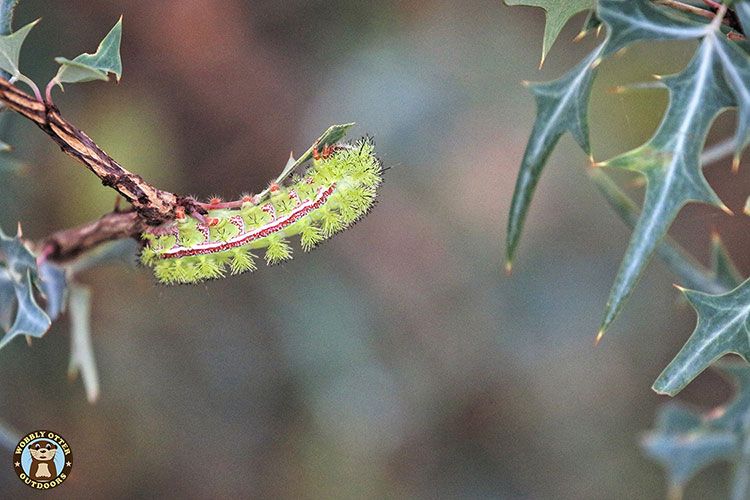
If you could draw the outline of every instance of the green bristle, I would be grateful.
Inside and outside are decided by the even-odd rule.
[[[229,263],[232,257],[232,250],[223,251],[212,254],[214,258],[216,263],[223,268],[223,267]]]
[[[201,243],[206,240],[204,236],[195,226],[195,224],[182,224],[178,226],[179,232],[179,245],[186,247],[191,247],[197,244]]]
[[[140,259],[141,263],[147,266],[152,266],[157,256],[156,252],[149,246],[145,246],[142,250],[140,255]]]
[[[202,255],[197,257],[196,270],[201,280],[206,279],[210,279],[222,277],[224,275],[223,266],[217,262],[213,255]]]
[[[229,221],[229,219],[220,219],[218,223],[210,228],[209,232],[211,241],[227,241],[240,233],[240,229]]]
[[[154,266],[154,272],[155,276],[161,283],[166,284],[171,284],[175,282],[174,262],[167,260],[159,260]]]
[[[343,224],[338,214],[329,208],[324,206],[320,213],[322,233],[325,238],[328,238],[343,228]]]
[[[156,250],[168,249],[175,245],[178,239],[173,235],[161,235],[163,236],[156,237],[150,245]]]
[[[262,226],[271,220],[271,216],[267,213],[263,211],[260,207],[252,205],[248,203],[242,206],[240,213],[240,215],[243,219],[247,228],[252,229],[257,228]]]
[[[273,234],[267,237],[267,244],[268,244],[265,255],[266,262],[270,265],[279,263],[292,258],[292,251],[291,247],[287,242],[287,241],[277,234]]]
[[[339,212],[340,219],[343,225],[347,226],[356,221],[359,215],[359,213],[355,207],[355,204],[351,200],[351,196],[347,195],[343,196],[338,210]]]
[[[194,283],[201,280],[195,257],[187,257],[189,258],[173,259],[175,264],[174,267],[174,277],[176,282],[183,283]]]
[[[326,238],[324,238],[321,229],[312,223],[309,223],[303,227],[300,233],[300,243],[304,251],[309,251]]]
[[[230,256],[229,264],[231,273],[234,274],[239,274],[248,271],[254,271],[257,267],[254,261],[253,255],[245,247],[238,247],[227,252]]]

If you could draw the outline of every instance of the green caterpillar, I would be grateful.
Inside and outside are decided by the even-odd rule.
[[[288,165],[284,172],[261,194],[230,202],[214,199],[203,205],[209,215],[200,217],[179,214],[175,221],[143,233],[142,238],[147,242],[141,253],[141,262],[152,269],[157,280],[166,284],[199,282],[257,269],[252,250],[265,249],[265,260],[269,266],[292,258],[292,249],[287,239],[298,235],[302,249],[307,252],[326,239],[346,228],[368,213],[374,202],[377,189],[382,181],[382,166],[374,154],[374,144],[369,138],[352,143],[323,144],[322,150],[314,147],[293,164]],[[284,182],[285,177],[308,158],[313,159],[306,171]]]

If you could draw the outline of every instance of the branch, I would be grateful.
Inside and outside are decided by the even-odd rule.
[[[53,139],[65,153],[82,163],[101,179],[103,184],[113,188],[129,202],[141,218],[149,225],[156,225],[174,219],[176,207],[182,206],[187,213],[204,213],[203,209],[197,206],[191,198],[181,197],[170,192],[160,190],[146,182],[141,177],[126,170],[99,147],[83,132],[64,119],[55,105],[48,102],[42,102],[14,86],[6,79],[0,77],[0,100],[9,108],[33,122]]]
[[[70,261],[95,248],[104,243],[118,239],[137,238],[148,226],[139,213],[131,210],[124,212],[112,212],[97,220],[81,226],[56,232],[49,236],[38,245],[40,249],[39,254],[40,259],[63,263]]]

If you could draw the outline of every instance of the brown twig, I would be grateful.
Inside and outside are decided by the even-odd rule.
[[[113,188],[132,204],[134,209],[147,224],[156,225],[174,218],[176,208],[183,205],[189,213],[202,210],[189,198],[184,198],[169,192],[158,189],[124,168],[100,148],[82,131],[63,118],[56,106],[48,102],[41,102],[32,96],[22,91],[3,78],[0,78],[0,100],[10,109],[32,121],[55,141],[65,153],[82,163],[101,179],[103,184]]]
[[[48,260],[60,263],[64,263],[72,260],[104,243],[118,239],[137,238],[148,227],[145,221],[135,210],[124,212],[112,212],[93,222],[77,227],[56,232],[43,240],[39,246],[39,255],[42,260]]]
[[[200,215],[206,211],[191,198],[179,196],[170,192],[158,189],[124,168],[99,147],[82,131],[64,119],[55,105],[49,102],[42,101],[20,90],[0,76],[0,101],[9,108],[33,122],[53,139],[65,153],[79,161],[101,179],[103,184],[116,190],[134,208],[124,212],[116,211],[83,226],[54,233],[40,244],[40,258],[62,262],[72,259],[105,242],[117,239],[136,237],[148,226],[158,225],[174,219],[177,209],[186,213]]]

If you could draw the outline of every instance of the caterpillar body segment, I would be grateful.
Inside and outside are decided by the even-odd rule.
[[[274,182],[259,196],[245,196],[236,202],[222,203],[216,198],[207,204],[208,214],[200,219],[188,215],[142,234],[146,244],[141,254],[141,263],[152,268],[156,279],[165,284],[194,283],[255,270],[260,251],[267,264],[276,264],[292,258],[290,239],[298,236],[302,250],[307,251],[354,223],[371,209],[382,178],[381,162],[374,156],[374,145],[369,138],[352,143],[343,143],[313,149],[312,160],[306,171],[280,183]]]

